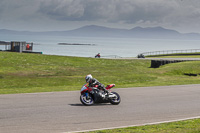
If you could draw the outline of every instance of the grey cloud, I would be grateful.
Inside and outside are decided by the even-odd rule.
[[[17,18],[23,17],[35,19],[38,15],[51,19],[61,21],[97,21],[118,23],[120,22],[127,23],[131,23],[150,22],[154,23],[157,22],[159,23],[164,22],[171,21],[177,17],[182,19],[189,18],[189,19],[198,18],[200,15],[200,10],[199,8],[200,4],[200,0],[105,0],[46,0],[15,0],[17,1],[11,0],[0,0],[0,15],[2,15]]]
[[[34,0],[36,1],[30,0],[1,0],[0,3],[0,15],[1,19],[7,20],[11,20],[12,19],[18,21],[20,19],[31,19],[31,17],[35,16],[35,12],[36,13],[38,9],[38,5],[40,4],[40,0]]]
[[[84,10],[83,4],[81,4],[81,0],[56,0],[58,1],[52,0],[42,0],[39,9],[38,13],[39,12],[43,14],[48,16],[53,19],[64,20],[75,20],[83,16]]]
[[[55,20],[66,21],[94,21],[109,22],[116,23],[139,24],[147,24],[151,25],[152,24],[157,25],[161,24],[163,25],[165,24],[170,26],[177,25],[177,22],[181,21],[181,23],[188,23],[194,21],[200,17],[200,10],[199,12],[200,0],[105,0],[56,0],[58,1],[52,0],[43,0],[40,6],[39,11],[43,15]]]
[[[53,0],[43,1],[40,6],[40,12],[54,19],[73,21],[79,21],[81,20],[86,21],[90,20],[91,21],[100,20],[108,22],[117,22],[122,21],[128,23],[132,23],[143,20],[144,21],[152,21],[156,20],[158,21],[162,19],[162,17],[163,17],[171,13],[175,10],[173,6],[174,2],[175,1],[157,0],[152,1],[146,0],[110,0],[106,1],[102,0],[61,0],[57,1]]]
[[[153,26],[157,25],[169,27],[182,27],[187,26],[191,28],[196,27],[200,27],[199,21],[200,21],[200,0],[0,0],[0,26],[5,25],[9,26],[8,24],[13,22],[17,23],[17,22],[25,24],[25,23],[33,21],[32,24],[36,26],[39,23],[46,23],[46,22],[50,25],[58,23],[58,24],[71,23],[75,21],[83,24],[84,23],[89,22],[94,24],[98,22],[99,23],[104,23],[106,26],[106,23],[124,24],[128,25],[129,24]]]

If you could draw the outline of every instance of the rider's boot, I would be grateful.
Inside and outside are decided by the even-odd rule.
[[[109,96],[109,92],[106,88],[105,90],[104,88],[105,96]]]

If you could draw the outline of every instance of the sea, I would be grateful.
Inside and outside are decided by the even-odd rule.
[[[169,50],[179,50],[196,49],[200,49],[200,40],[183,40],[151,39],[147,39],[125,38],[117,38],[85,37],[80,37],[52,36],[26,35],[0,35],[0,41],[25,41],[29,43],[34,42],[33,51],[38,52],[42,52],[43,54],[50,55],[72,56],[81,57],[93,57],[98,53],[100,53],[102,57],[107,58],[111,58],[116,57],[114,58],[133,57],[137,57],[137,55],[146,52],[158,51]],[[88,44],[86,45],[58,45],[59,43],[78,44]],[[5,50],[5,46],[0,45],[0,50]]]

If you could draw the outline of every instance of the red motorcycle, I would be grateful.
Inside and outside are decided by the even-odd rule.
[[[88,106],[92,105],[96,103],[110,103],[114,105],[118,105],[121,101],[120,95],[116,92],[109,92],[108,94],[103,91],[104,90],[98,89],[98,86],[92,87],[88,87],[87,84],[84,84],[81,89],[81,93],[80,100],[83,105],[87,105]],[[111,84],[106,86],[106,89],[109,90],[114,87],[115,87],[115,84]]]

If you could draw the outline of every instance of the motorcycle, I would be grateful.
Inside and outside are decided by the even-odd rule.
[[[82,104],[88,106],[92,105],[96,103],[110,103],[114,105],[118,105],[121,101],[120,95],[116,92],[109,92],[108,94],[103,91],[104,90],[98,89],[98,86],[92,87],[88,87],[87,84],[84,84],[81,89],[81,91],[80,100]],[[115,87],[115,84],[111,84],[106,86],[106,89],[109,90],[114,87]]]
[[[100,54],[99,52],[96,56],[95,54],[95,58],[100,58]]]

